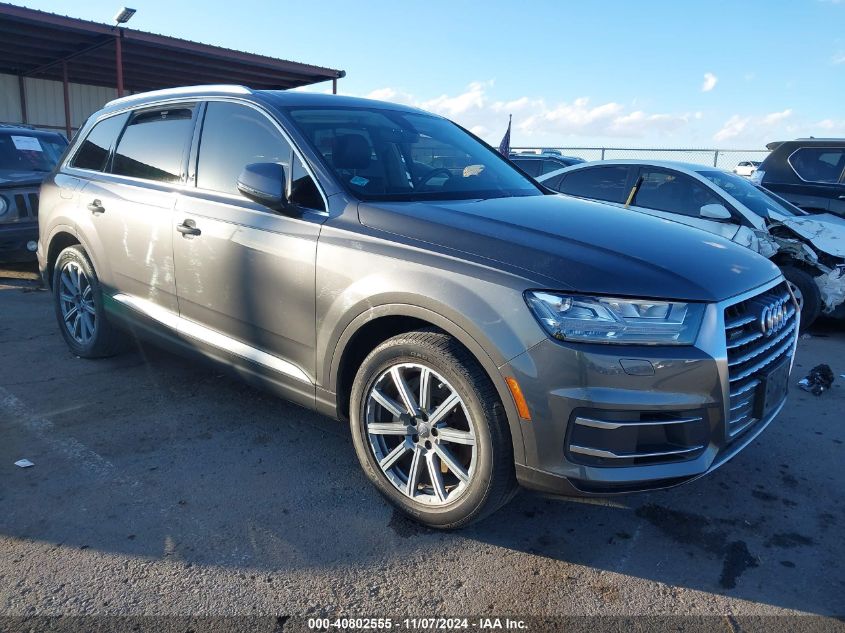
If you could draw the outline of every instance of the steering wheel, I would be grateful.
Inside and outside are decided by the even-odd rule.
[[[420,177],[417,182],[417,186],[424,187],[426,186],[426,183],[438,175],[445,175],[448,180],[452,177],[452,173],[448,169],[444,168],[434,168],[426,174]]]

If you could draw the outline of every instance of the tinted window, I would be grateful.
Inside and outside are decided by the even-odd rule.
[[[556,170],[561,169],[567,166],[567,164],[560,161],[545,160],[543,161],[542,174],[549,173]]]
[[[625,166],[608,166],[591,168],[574,171],[567,175],[559,186],[560,191],[570,195],[612,202],[624,202],[628,194],[627,183],[629,167]]]
[[[64,150],[67,144],[63,137],[52,134],[34,134],[25,130],[0,131],[0,170],[47,172],[53,168]]]
[[[312,177],[308,174],[299,158],[294,155],[291,173],[291,185],[289,197],[291,203],[299,205],[307,208],[319,210],[325,210],[324,202]]]
[[[747,179],[721,171],[699,171],[698,173],[710,181],[756,214],[764,218],[770,218],[770,212],[787,216],[799,216],[804,214],[800,209],[764,189],[753,184]]]
[[[104,119],[98,122],[93,128],[81,145],[71,163],[71,167],[101,171],[105,170],[109,153],[128,118],[128,114],[123,114]]]
[[[554,176],[542,182],[542,184],[549,188],[554,190],[559,191],[559,186],[561,179],[565,177],[565,173],[560,175]]]
[[[695,217],[699,217],[701,207],[708,204],[724,204],[721,200],[708,189],[691,178],[682,174],[659,171],[642,171],[642,180],[632,203],[636,206]]]
[[[838,183],[845,167],[845,149],[823,148],[801,148],[792,153],[788,160],[797,174],[805,181],[825,183]]]
[[[511,161],[528,174],[535,177],[540,175],[541,171],[541,160],[523,159],[514,159]]]
[[[539,189],[498,153],[446,119],[421,113],[376,108],[321,107],[307,109],[289,108],[288,112],[297,127],[336,178],[356,196],[365,200],[419,201],[424,200],[481,199],[517,196],[542,195]]]
[[[237,179],[245,166],[252,163],[280,163],[289,172],[291,153],[291,147],[268,118],[253,108],[237,104],[224,102],[210,102],[207,107],[202,130],[197,168],[197,186],[205,189],[238,194]]]
[[[181,177],[182,166],[186,149],[193,129],[192,108],[179,106],[161,110],[137,112],[132,117],[118,143],[113,162],[112,173],[162,182],[178,182]]]

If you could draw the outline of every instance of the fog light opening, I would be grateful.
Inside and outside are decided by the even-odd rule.
[[[37,241],[31,240],[27,242],[26,247],[29,252],[35,252],[37,249]]]

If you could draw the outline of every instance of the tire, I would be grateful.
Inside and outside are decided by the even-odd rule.
[[[821,314],[822,304],[821,293],[812,276],[803,270],[792,266],[782,266],[781,270],[785,278],[793,287],[793,291],[798,290],[796,294],[801,308],[801,332],[806,331]]]
[[[367,477],[394,506],[416,521],[433,528],[452,529],[464,527],[489,515],[509,501],[517,490],[510,432],[502,404],[490,379],[472,355],[455,339],[439,331],[421,330],[395,336],[376,347],[361,364],[352,387],[350,407],[350,424],[356,454]],[[408,388],[412,401],[422,412],[412,418],[394,372]],[[420,402],[424,371],[429,377],[428,403]],[[416,487],[409,480],[415,462],[419,467]],[[386,395],[389,407],[382,404]]]
[[[65,249],[59,254],[54,267],[52,286],[55,312],[61,333],[68,346],[74,354],[83,358],[97,358],[113,356],[123,350],[127,343],[126,335],[115,329],[107,319],[104,308],[101,287],[90,260],[82,247],[76,244]]]

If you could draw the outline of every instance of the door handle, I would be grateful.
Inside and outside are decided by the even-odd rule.
[[[845,200],[845,195],[842,195],[838,196],[838,199],[841,200]]]
[[[99,215],[105,212],[105,208],[103,207],[101,201],[98,199],[96,199],[87,205],[88,210],[92,212],[95,215]]]
[[[183,223],[176,226],[176,230],[184,236],[184,237],[197,236],[201,235],[201,230],[197,228],[194,221],[186,219]]]

